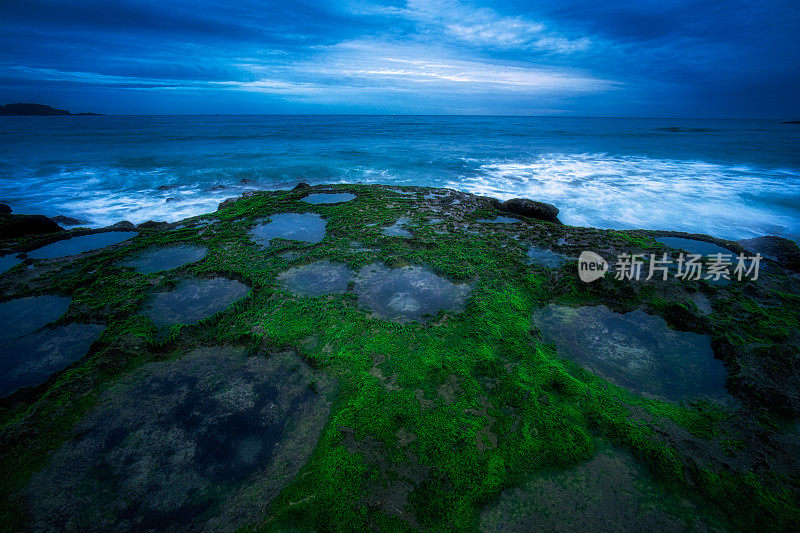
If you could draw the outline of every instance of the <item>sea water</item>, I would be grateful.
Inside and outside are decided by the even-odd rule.
[[[252,189],[289,189],[301,181],[315,185],[353,182],[447,187],[500,198],[527,197],[555,204],[561,211],[559,218],[567,224],[619,229],[640,228],[700,232],[726,238],[743,238],[769,234],[800,238],[800,125],[771,120],[624,119],[608,118],[534,117],[253,115],[249,116],[82,116],[0,117],[0,202],[7,203],[18,213],[72,216],[88,220],[95,227],[125,219],[137,223],[152,219],[172,221],[215,210],[219,201]]]

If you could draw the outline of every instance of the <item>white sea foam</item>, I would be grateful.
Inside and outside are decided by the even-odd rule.
[[[792,170],[729,166],[699,161],[686,161],[596,154],[546,154],[524,161],[493,160],[480,163],[475,173],[449,182],[448,186],[499,198],[526,197],[555,204],[561,211],[560,218],[567,224],[619,229],[632,228],[665,229],[707,233],[729,238],[769,234],[785,235],[794,238],[800,235],[800,173]]]
[[[270,170],[209,168],[193,165],[177,169],[161,167],[87,166],[60,167],[47,165],[8,168],[14,179],[0,180],[0,200],[10,203],[17,213],[40,213],[51,216],[66,215],[89,221],[90,226],[103,226],[126,219],[137,224],[147,220],[175,221],[215,210],[220,201],[254,189],[286,189],[303,180],[313,184],[355,182],[447,187],[500,198],[526,197],[555,204],[561,210],[560,219],[568,224],[618,229],[633,228],[664,229],[706,233],[727,238],[741,238],[769,234],[800,238],[800,172],[796,169],[772,169],[697,161],[612,155],[601,153],[551,153],[523,159],[464,159],[458,170],[445,170],[440,161],[430,160],[430,167],[419,165],[412,170],[382,166],[379,157],[366,163],[305,172],[302,166]]]

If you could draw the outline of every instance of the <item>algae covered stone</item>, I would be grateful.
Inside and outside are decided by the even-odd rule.
[[[149,364],[104,392],[97,406],[77,426],[70,441],[55,452],[47,467],[32,478],[25,492],[35,528],[90,531],[195,530],[231,531],[263,518],[272,499],[295,477],[310,455],[327,418],[332,396],[331,381],[316,375],[291,352],[251,356],[230,347],[198,348],[176,360]],[[308,386],[315,382],[315,392]]]
[[[680,401],[690,400],[702,397],[727,400],[725,385],[726,372],[723,363],[715,358],[709,337],[689,332],[680,332],[670,329],[662,318],[650,315],[638,310],[623,314],[617,313],[603,306],[573,308],[552,304],[535,312],[534,321],[545,339],[554,343],[560,355],[573,359],[605,378],[634,392]]]
[[[74,237],[55,242],[34,250],[27,254],[34,259],[45,259],[69,256],[95,250],[126,241],[139,234],[134,231],[108,231],[93,234]]]
[[[327,222],[319,215],[312,213],[299,214],[295,213],[285,213],[270,216],[268,220],[263,220],[254,228],[250,231],[251,239],[263,246],[270,246],[272,239],[279,238],[314,243],[322,241],[325,235]]]
[[[243,297],[250,291],[249,287],[237,281],[219,277],[210,279],[189,279],[182,282],[171,291],[157,292],[150,298],[145,307],[145,314],[159,327],[169,326],[180,323],[187,324],[193,324],[227,308],[231,304]]]
[[[144,273],[150,273],[175,269],[190,263],[198,262],[205,257],[208,251],[206,247],[202,246],[184,244],[182,245],[175,245],[146,250],[135,255],[126,260],[122,264],[126,266],[133,267],[137,272]]]
[[[278,275],[278,280],[293,293],[302,296],[320,296],[326,294],[342,293],[346,291],[354,273],[344,264],[327,261],[320,261],[313,263],[293,268]]]
[[[466,284],[457,284],[435,274],[420,266],[409,266],[393,269],[377,263],[363,268],[358,274],[355,283],[355,290],[358,295],[359,303],[379,316],[392,319],[409,320],[418,319],[426,315],[434,315],[441,311],[459,312],[463,311],[466,299],[472,288]]]

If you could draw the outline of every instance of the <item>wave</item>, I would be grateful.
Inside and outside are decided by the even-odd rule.
[[[184,161],[181,165],[157,166],[158,159],[139,162],[142,166],[115,164],[87,166],[40,160],[29,166],[8,163],[3,169],[12,179],[0,179],[0,202],[9,203],[17,213],[41,213],[49,216],[64,215],[90,221],[90,226],[103,226],[123,220],[139,223],[148,220],[175,221],[215,210],[220,201],[256,189],[289,189],[301,181],[316,184],[341,183],[374,183],[447,187],[500,198],[526,197],[555,204],[561,211],[560,218],[567,224],[615,229],[644,228],[706,233],[727,238],[742,238],[768,234],[800,238],[800,170],[713,163],[699,160],[663,159],[602,153],[568,153],[554,152],[511,159],[484,157],[464,157],[459,154],[410,154],[383,152],[364,154],[362,165],[343,159],[301,154],[262,161],[221,158],[208,167],[204,161]]]
[[[644,228],[701,232],[726,238],[740,238],[768,234],[784,235],[796,239],[800,234],[800,171],[793,169],[767,169],[738,165],[725,165],[699,161],[674,160],[629,156],[616,156],[603,153],[579,154],[549,153],[527,160],[492,160],[481,163],[472,175],[451,181],[448,185],[475,193],[505,199],[521,196],[556,204],[561,210],[560,218],[567,224],[618,229]]]

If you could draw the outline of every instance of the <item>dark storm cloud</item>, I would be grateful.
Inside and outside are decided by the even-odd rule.
[[[785,116],[800,113],[794,88],[799,81],[800,52],[794,34],[800,18],[793,3],[779,0],[756,3],[690,1],[660,2],[567,0],[556,2],[416,0],[380,3],[356,0],[337,2],[97,1],[58,2],[37,0],[0,2],[0,96],[4,101],[35,99],[63,107],[90,106],[103,112],[266,112],[489,113],[614,115]]]

